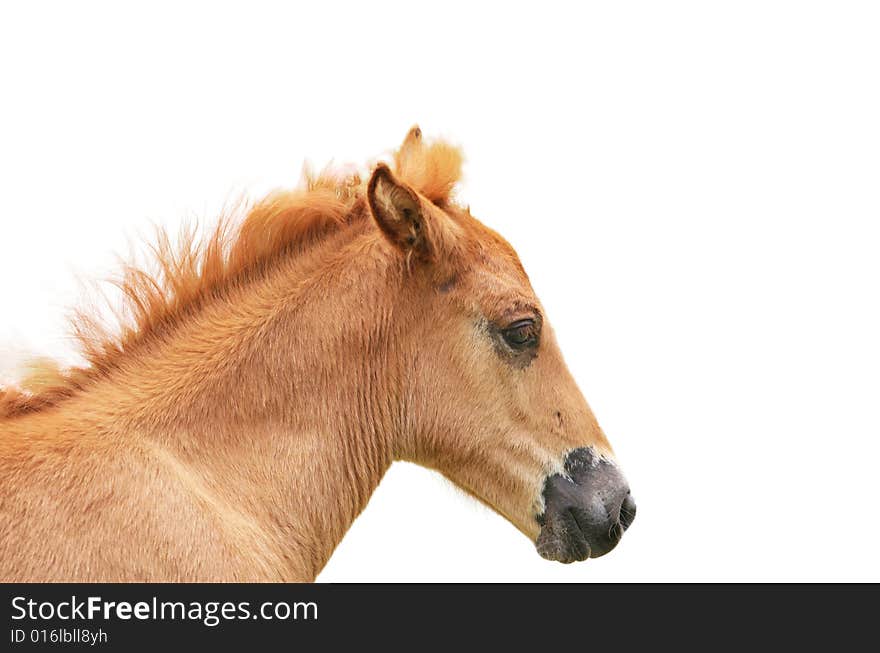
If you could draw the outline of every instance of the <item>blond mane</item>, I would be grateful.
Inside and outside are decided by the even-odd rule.
[[[117,327],[107,327],[94,310],[77,309],[71,319],[70,327],[87,366],[61,370],[53,360],[36,359],[27,364],[24,377],[16,385],[0,389],[0,417],[10,417],[47,408],[80,391],[87,384],[116,367],[127,352],[165,326],[180,320],[198,308],[212,293],[269,264],[284,253],[302,249],[367,214],[353,209],[364,200],[365,184],[360,174],[327,169],[318,175],[304,173],[300,186],[292,190],[274,192],[254,204],[239,221],[223,215],[205,238],[197,238],[195,228],[185,228],[176,244],[163,228],[148,245],[148,265],[124,263],[118,276],[110,281],[122,291],[122,302],[115,312]],[[395,175],[438,206],[450,201],[461,172],[462,158],[460,150],[444,141],[424,142],[417,126],[412,128],[400,148],[392,154]]]

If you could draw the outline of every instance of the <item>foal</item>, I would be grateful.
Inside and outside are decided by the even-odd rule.
[[[409,460],[437,470],[515,524],[546,558],[569,563],[611,551],[635,515],[635,505],[605,437],[565,365],[544,312],[512,247],[450,198],[462,165],[459,151],[442,142],[427,143],[414,127],[389,165],[377,164],[366,184],[356,176],[321,175],[294,192],[273,194],[257,204],[236,229],[223,222],[203,243],[188,239],[176,247],[163,235],[155,246],[159,275],[128,267],[121,281],[129,322],[117,333],[103,332],[87,314],[74,322],[89,366],[63,373],[46,368],[19,388],[0,389],[0,581],[310,581],[315,578],[394,460]]]

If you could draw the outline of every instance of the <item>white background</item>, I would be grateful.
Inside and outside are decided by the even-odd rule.
[[[11,370],[23,349],[73,360],[62,316],[78,295],[77,277],[102,277],[148,225],[211,217],[230,199],[295,183],[303,159],[362,162],[397,145],[411,124],[464,145],[468,160],[460,197],[516,247],[557,331],[566,359],[618,453],[639,505],[639,516],[616,551],[602,559],[566,566],[544,561],[514,528],[427,470],[396,463],[324,571],[320,581],[880,580],[877,467],[880,462],[880,307],[878,297],[880,228],[880,19],[876,3],[741,1],[733,3],[359,3],[146,4],[139,11],[114,3],[3,3],[0,15],[0,367]]]

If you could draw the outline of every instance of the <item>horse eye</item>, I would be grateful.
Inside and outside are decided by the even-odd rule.
[[[505,341],[511,348],[520,350],[535,346],[537,343],[538,335],[535,321],[531,319],[524,319],[513,323],[502,331],[502,335]]]

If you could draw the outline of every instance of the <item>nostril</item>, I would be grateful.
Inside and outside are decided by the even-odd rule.
[[[635,518],[636,514],[636,504],[630,492],[628,492],[623,501],[620,508],[620,520],[621,524],[625,530],[631,525]]]

